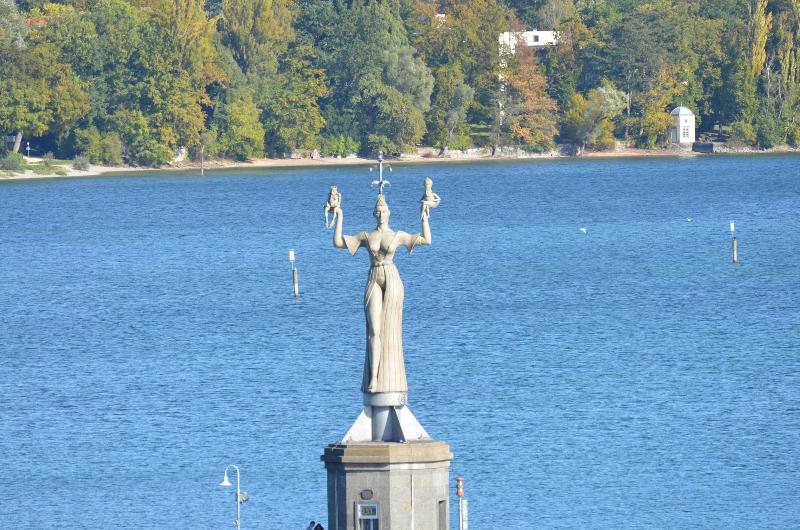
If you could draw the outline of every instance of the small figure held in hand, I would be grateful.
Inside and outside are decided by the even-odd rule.
[[[333,185],[330,190],[326,204],[324,208],[325,220],[325,228],[331,228],[334,224],[337,214],[337,210],[341,204],[341,194],[337,191],[337,186]],[[332,211],[332,216],[329,222],[328,213]]]
[[[441,198],[436,193],[432,191],[432,181],[429,177],[424,180],[425,186],[425,192],[420,201],[421,205],[421,218],[428,218],[430,214],[430,209],[437,207],[441,201]]]

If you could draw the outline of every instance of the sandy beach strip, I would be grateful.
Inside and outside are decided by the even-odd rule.
[[[387,162],[397,164],[425,164],[471,162],[498,162],[564,159],[609,158],[674,157],[709,156],[687,150],[623,148],[604,151],[586,151],[579,156],[566,155],[555,152],[538,154],[534,153],[517,156],[492,156],[487,153],[473,153],[451,152],[444,156],[437,156],[437,150],[423,147],[417,154],[405,154],[395,158],[387,159]],[[215,171],[229,169],[297,168],[335,167],[340,166],[362,166],[375,164],[376,160],[359,157],[324,157],[308,158],[259,158],[242,162],[223,159],[212,159],[204,163],[205,171]],[[56,179],[67,178],[93,177],[148,172],[199,172],[201,168],[199,163],[194,161],[176,163],[154,168],[147,167],[90,165],[89,169],[85,171],[76,170],[68,165],[54,164],[67,174],[61,175],[41,175],[28,170],[24,173],[4,174],[0,173],[0,180]],[[748,150],[725,153],[730,154],[788,153],[796,153],[800,151],[792,148],[780,148],[767,151]],[[34,164],[41,161],[39,157],[26,158],[28,163]]]

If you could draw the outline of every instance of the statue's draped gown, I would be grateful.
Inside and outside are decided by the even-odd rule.
[[[361,232],[354,236],[343,236],[347,248],[353,256],[362,245],[369,251],[371,266],[364,296],[364,306],[366,314],[371,298],[382,295],[383,301],[381,318],[382,322],[380,337],[381,347],[375,392],[404,392],[408,390],[404,364],[402,337],[402,320],[404,289],[398,270],[393,262],[395,251],[402,241],[407,241],[405,245],[410,253],[421,237],[398,231],[394,234],[387,247],[381,243],[383,238],[376,238],[370,241],[368,232]],[[369,335],[369,322],[367,322],[367,344],[362,383],[362,391],[367,392],[371,377],[371,357]],[[378,282],[378,276],[381,272],[385,278],[383,291]]]

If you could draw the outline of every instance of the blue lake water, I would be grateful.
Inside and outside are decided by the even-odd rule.
[[[396,258],[406,287],[404,335],[411,408],[431,435],[448,442],[455,456],[451,472],[465,476],[472,528],[799,528],[800,519],[800,157],[789,155],[478,163],[394,167],[388,194],[393,228],[416,232],[423,176],[431,175],[443,202],[432,214],[433,246]],[[364,339],[362,292],[368,269],[368,256],[334,249],[323,225],[323,206],[331,183],[342,190],[346,232],[372,228],[373,175],[362,167],[225,171],[206,175],[170,174],[0,183],[0,528],[231,529],[235,508],[232,492],[218,486],[227,463],[238,463],[251,501],[242,507],[242,529],[303,529],[310,519],[326,521],[326,478],[320,456],[325,445],[341,438],[359,413]],[[296,248],[302,297],[293,303],[287,249]],[[741,265],[731,265],[729,220],[736,220]]]

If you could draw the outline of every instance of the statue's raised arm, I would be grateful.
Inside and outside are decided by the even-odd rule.
[[[432,189],[432,179],[426,177],[425,182],[425,192],[420,201],[421,234],[408,234],[400,231],[401,239],[400,243],[404,245],[411,251],[415,246],[432,244],[432,236],[429,223],[430,214],[430,210],[436,208],[442,200]]]
[[[401,231],[396,232],[396,240],[399,245],[405,246],[410,253],[415,246],[424,246],[432,244],[432,236],[429,221],[429,212],[423,207],[421,214],[421,233],[412,234]]]
[[[341,206],[342,197],[340,192],[336,192],[336,200],[335,204],[332,208],[334,221],[333,244],[335,248],[346,248],[353,256],[361,245],[369,239],[367,232],[360,232],[354,236],[343,234],[343,214]],[[331,188],[335,192],[335,186]]]
[[[335,248],[346,248],[346,246],[342,235],[343,227],[343,214],[341,206],[341,193],[337,191],[337,201],[335,205],[330,204],[330,199],[329,202],[330,208],[333,212],[334,231],[333,236],[333,243]],[[332,185],[331,192],[332,194],[337,188]],[[326,215],[326,223],[327,221],[327,213]],[[326,227],[330,225],[326,225]]]

